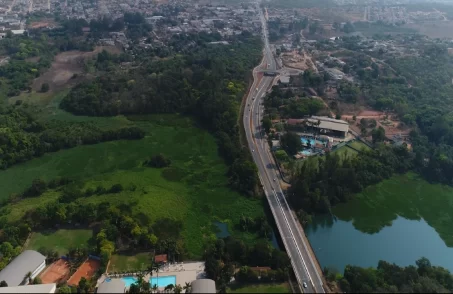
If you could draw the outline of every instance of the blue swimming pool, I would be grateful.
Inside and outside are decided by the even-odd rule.
[[[315,140],[313,139],[309,139],[302,137],[301,136],[301,140],[302,144],[306,146],[309,141],[312,147],[313,146],[315,145]]]
[[[152,277],[150,281],[150,283],[152,286],[156,283],[159,288],[167,287],[166,286],[171,284],[176,285],[176,276],[162,276],[158,277]]]
[[[301,141],[302,145],[307,146],[307,143],[310,142],[310,146],[313,147],[317,144],[320,144],[326,146],[326,142],[324,141],[318,140],[317,138],[317,140],[310,138],[301,137]]]
[[[301,153],[302,154],[306,156],[310,156],[314,153],[310,150],[302,150]]]
[[[137,281],[137,279],[136,278],[131,276],[126,276],[128,277],[124,277],[120,278],[125,282],[126,287],[131,287],[129,286]]]

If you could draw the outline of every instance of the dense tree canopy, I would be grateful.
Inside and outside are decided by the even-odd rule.
[[[403,267],[383,261],[379,261],[377,268],[364,268],[348,265],[344,271],[344,277],[338,282],[342,290],[349,293],[453,293],[453,275],[447,270],[441,267],[432,266],[429,260],[424,257],[416,261],[416,266],[412,266]]]

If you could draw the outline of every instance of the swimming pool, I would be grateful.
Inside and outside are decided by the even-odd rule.
[[[301,141],[302,145],[307,146],[308,141],[309,142],[311,147],[313,147],[317,144],[322,144],[320,145],[326,146],[326,142],[319,140],[317,140],[310,138],[301,137]]]
[[[300,153],[306,156],[310,156],[313,155],[312,151],[310,150],[302,150]]]
[[[176,285],[176,276],[162,276],[158,277],[152,277],[150,281],[150,283],[153,287],[156,283],[159,288],[163,288],[170,284]]]
[[[301,136],[301,141],[303,145],[307,145],[308,142],[310,142],[310,145],[313,146],[315,145],[315,140],[313,139],[309,139],[302,137]]]
[[[125,283],[125,285],[127,288],[131,286],[131,284],[135,283],[138,280],[134,277],[130,276],[125,276],[127,277],[122,277],[121,280],[123,280]]]

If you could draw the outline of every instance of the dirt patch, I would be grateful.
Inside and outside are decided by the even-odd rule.
[[[43,284],[55,283],[59,283],[64,281],[68,279],[69,277],[70,269],[69,265],[66,260],[60,259],[59,260],[53,263],[42,273],[40,277],[42,281]]]
[[[359,134],[361,133],[360,121],[362,118],[367,119],[372,119],[376,120],[376,128],[380,127],[380,126],[384,128],[386,136],[389,138],[393,137],[395,135],[408,136],[412,129],[413,128],[408,127],[401,122],[396,115],[392,114],[385,114],[384,112],[369,110],[364,110],[359,113],[356,117],[356,122],[353,121],[353,115],[343,115],[342,119],[346,120],[353,124],[350,125],[352,131],[353,130]],[[371,131],[371,129],[367,129],[367,131]]]
[[[56,26],[56,22],[51,19],[41,19],[43,20],[32,22],[27,26],[27,27],[31,29],[36,29],[41,28],[52,27]]]
[[[70,278],[68,281],[68,285],[74,286],[78,285],[78,284],[82,277],[84,277],[88,280],[90,280],[94,275],[99,268],[101,263],[97,260],[91,259],[89,259],[84,262]]]
[[[118,54],[122,52],[119,48],[112,46],[99,46],[95,48],[95,50],[90,52],[72,51],[64,52],[56,55],[49,70],[33,81],[32,88],[35,91],[39,91],[43,83],[48,83],[50,87],[50,91],[55,92],[74,85],[81,81],[81,76],[84,72],[84,61],[88,59],[92,58],[103,50],[107,50],[111,53]]]
[[[286,52],[281,54],[281,58],[284,65],[288,67],[303,70],[311,69],[317,71],[317,67],[316,66],[315,67],[311,58],[306,52],[302,51],[300,54],[296,51],[291,51],[293,52]]]

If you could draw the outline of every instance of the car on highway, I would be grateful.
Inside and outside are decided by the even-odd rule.
[[[254,152],[254,149],[252,149],[252,152]]]
[[[274,178],[273,180],[275,183],[276,179],[276,178]]]
[[[306,282],[303,282],[303,287],[306,288],[307,288],[307,286]]]

